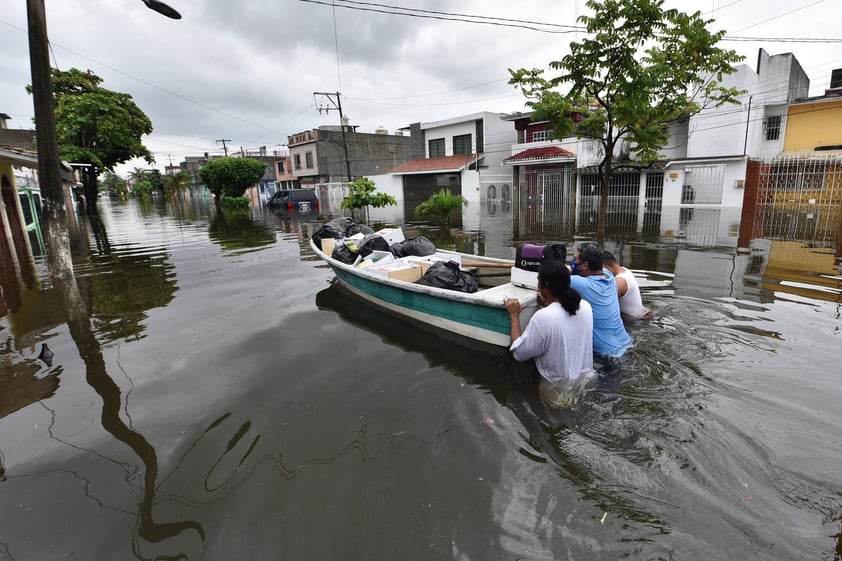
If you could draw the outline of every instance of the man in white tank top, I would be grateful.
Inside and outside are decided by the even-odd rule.
[[[639,287],[633,273],[624,267],[620,266],[615,257],[610,252],[604,251],[604,257],[603,266],[607,269],[615,276],[621,313],[626,319],[651,319],[654,313],[643,305]]]

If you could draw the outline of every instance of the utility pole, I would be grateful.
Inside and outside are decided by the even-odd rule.
[[[49,43],[44,0],[27,0],[27,16],[33,103],[35,117],[39,183],[43,197],[43,211],[48,268],[54,280],[74,280],[67,223],[67,212],[61,180],[61,163],[59,158],[51,71],[49,59]],[[181,18],[178,12],[160,0],[141,0],[151,9],[173,19]]]
[[[226,143],[231,141],[230,139],[226,139],[222,138],[224,139],[219,139],[214,142],[218,143],[222,143],[225,156],[227,157],[228,155],[228,151]]]
[[[326,99],[332,106],[322,104],[318,104],[317,107],[320,114],[324,111],[326,114],[335,109],[339,112],[341,133],[344,153],[347,178],[349,184],[352,180],[345,128],[345,119],[342,111],[341,102],[341,94],[338,92],[333,93],[323,92],[314,92],[314,96],[321,96]]]
[[[45,9],[43,0],[27,0],[30,58],[38,156],[38,169],[39,183],[43,197],[43,213],[47,251],[47,262],[51,275],[60,278],[70,278],[73,274],[73,267],[71,257],[67,224],[67,213],[61,179],[61,163],[59,158],[48,46]]]

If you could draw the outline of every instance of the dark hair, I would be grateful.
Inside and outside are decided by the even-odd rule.
[[[575,315],[579,308],[581,299],[579,293],[571,287],[570,274],[565,264],[559,261],[549,261],[541,264],[538,274],[539,283],[547,288],[552,294],[556,296],[564,309],[571,315]]]
[[[593,271],[598,271],[603,268],[604,252],[598,245],[591,243],[586,243],[579,246],[579,262],[588,262],[588,268]]]
[[[615,257],[612,253],[608,251],[604,251],[603,254],[603,258],[604,264],[608,264],[617,263],[617,259]]]

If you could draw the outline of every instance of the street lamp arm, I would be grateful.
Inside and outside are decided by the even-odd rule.
[[[140,0],[149,8],[167,17],[178,20],[182,17],[180,13],[167,4],[158,0]]]

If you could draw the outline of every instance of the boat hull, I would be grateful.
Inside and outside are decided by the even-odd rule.
[[[340,281],[352,294],[369,303],[384,309],[391,313],[436,329],[493,345],[507,347],[510,342],[510,323],[503,301],[509,297],[518,298],[526,308],[521,320],[524,326],[537,306],[534,291],[507,284],[471,294],[387,279],[342,263],[325,255],[311,242],[311,246],[318,256],[328,263]]]

